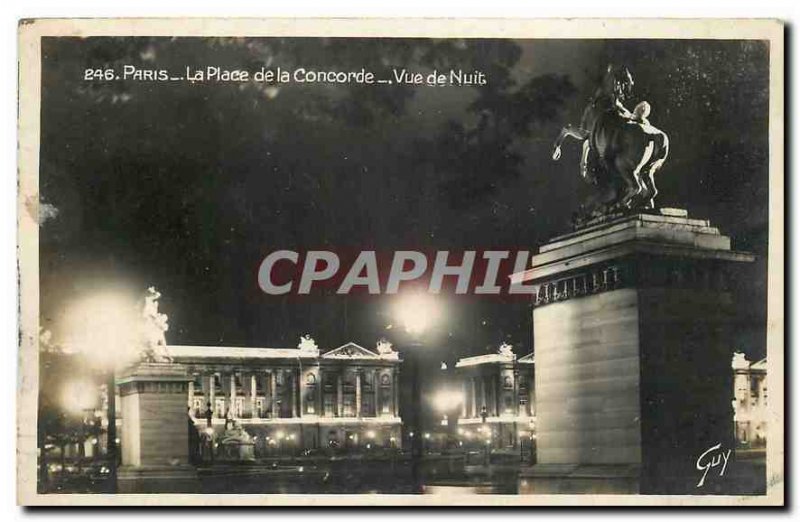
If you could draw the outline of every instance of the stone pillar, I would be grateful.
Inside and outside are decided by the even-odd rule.
[[[318,377],[316,389],[317,389],[317,395],[316,399],[317,403],[316,413],[320,416],[325,416],[324,405],[324,375],[321,366],[318,371]],[[322,439],[319,439],[321,444]],[[321,433],[318,435],[321,436]]]
[[[236,384],[236,372],[232,371],[229,377],[229,388],[230,386],[229,395],[230,398],[228,408],[230,412],[230,417],[233,418],[237,417],[236,406],[237,391]]]
[[[381,385],[380,378],[380,372],[377,368],[374,372],[373,389],[373,398],[375,413],[375,417],[380,417],[382,414],[382,410],[380,406],[380,389]]]
[[[486,390],[486,377],[481,375],[480,380],[480,401],[479,416],[485,406],[487,415],[491,415],[488,406]]]
[[[258,418],[257,401],[257,378],[255,374],[250,374],[248,379],[249,383],[249,406],[248,408],[251,418]]]
[[[475,377],[470,377],[471,399],[471,417],[475,418],[479,415],[478,400],[476,386],[476,381]]]
[[[462,381],[462,392],[463,396],[462,403],[462,410],[461,417],[466,418],[468,414],[468,403],[469,399],[468,390],[468,384],[466,379]]]
[[[361,418],[362,392],[361,388],[362,380],[361,375],[362,371],[361,369],[357,369],[356,374],[356,417]]]
[[[706,220],[689,219],[685,210],[663,208],[659,214],[642,214],[604,219],[542,245],[527,271],[514,277],[534,288],[533,333],[536,352],[535,391],[539,463],[546,466],[591,467],[604,470],[618,469],[618,476],[602,476],[606,483],[615,478],[631,491],[649,494],[694,493],[698,480],[695,462],[706,449],[720,443],[724,449],[733,447],[731,361],[735,340],[733,297],[727,282],[735,278],[736,266],[754,261],[753,255],[732,250],[730,240]],[[591,374],[581,369],[591,365]]]
[[[207,381],[209,384],[208,389],[207,400],[210,404],[210,407],[216,417],[215,402],[215,375],[212,371],[207,377]]]
[[[306,370],[307,374],[304,374],[302,369],[298,369],[298,379],[299,395],[298,408],[299,416],[302,417],[306,412],[306,405],[308,401],[307,392],[308,388],[306,375],[311,373],[310,370]]]
[[[298,397],[299,388],[298,375],[298,369],[294,369],[289,372],[288,376],[291,381],[291,417],[294,418],[298,416],[298,409],[299,404]]]
[[[277,372],[280,372],[282,370],[273,370],[269,372],[270,382],[270,399],[271,415],[273,419],[279,417],[278,405],[277,396]]]
[[[118,474],[118,488],[120,493],[192,492],[196,475],[193,467],[189,465],[189,447],[188,418],[186,412],[189,378],[183,365],[170,363],[142,363],[121,373],[117,379],[120,392],[120,411],[124,421],[121,426],[122,452],[122,464]]]
[[[399,417],[399,373],[396,367],[393,370],[392,388],[393,392],[393,404],[392,413],[393,417]]]
[[[189,379],[188,384],[188,390],[187,405],[191,414],[193,415],[193,413],[194,413],[192,409],[195,390],[194,389],[194,381]]]
[[[343,414],[343,390],[342,375],[340,370],[337,374],[336,385],[337,401],[336,416],[340,418]]]

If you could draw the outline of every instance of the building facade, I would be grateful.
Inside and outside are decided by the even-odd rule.
[[[531,443],[535,440],[536,418],[534,381],[535,369],[534,358],[532,353],[518,359],[509,345],[502,345],[496,353],[462,358],[455,364],[455,373],[463,394],[461,415],[458,421],[458,434],[463,446],[474,446],[480,444],[487,444],[496,449],[510,449]]]
[[[748,361],[744,353],[735,353],[732,362],[732,367],[734,374],[734,399],[733,404],[736,441],[741,447],[762,447],[766,444],[767,430],[767,369],[766,358],[755,362]]]
[[[387,342],[378,343],[375,352],[351,342],[322,354],[311,338],[305,336],[297,348],[250,348],[195,346],[169,346],[169,353],[175,362],[183,364],[193,379],[189,386],[189,412],[199,430],[208,430],[207,410],[211,410],[211,430],[218,435],[225,429],[226,421],[232,420],[241,425],[255,440],[257,454],[298,454],[307,450],[348,451],[400,447],[401,423],[398,404],[399,356]]]

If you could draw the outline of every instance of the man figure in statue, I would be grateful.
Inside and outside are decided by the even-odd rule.
[[[602,83],[586,108],[578,126],[569,124],[562,129],[554,145],[552,156],[557,162],[561,156],[561,145],[567,136],[582,141],[582,152],[580,166],[581,177],[597,188],[595,193],[584,213],[584,219],[620,212],[627,212],[656,207],[654,199],[657,193],[653,176],[661,168],[668,154],[669,144],[667,135],[649,123],[650,104],[644,101],[638,104],[632,113],[625,107],[624,102],[632,97],[634,80],[627,68],[609,65]]]

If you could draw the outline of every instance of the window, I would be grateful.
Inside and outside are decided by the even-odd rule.
[[[324,415],[330,417],[336,416],[336,398],[334,394],[325,394],[324,399]]]
[[[366,417],[375,416],[375,411],[373,401],[373,394],[366,394],[362,396],[362,416]]]
[[[355,417],[355,397],[351,394],[345,394],[343,398],[343,417]]]
[[[256,413],[259,418],[261,418],[265,416],[265,408],[264,399],[262,398],[257,398],[255,403],[256,407]]]
[[[202,397],[199,398],[195,397],[192,402],[192,407],[195,417],[202,417],[204,412],[204,401]]]
[[[217,418],[224,418],[226,410],[225,405],[225,398],[215,398],[215,404],[214,413]]]
[[[384,386],[389,386],[390,384],[390,376],[387,374],[385,373],[381,375],[381,385]]]
[[[306,398],[306,413],[310,414],[314,414],[315,412],[315,405],[314,396],[309,394]]]
[[[235,401],[235,415],[238,419],[239,418],[243,417],[244,413],[244,398],[240,397],[238,397]]]
[[[503,384],[504,388],[508,389],[513,388],[513,382],[511,377],[509,376],[505,376],[503,380]]]

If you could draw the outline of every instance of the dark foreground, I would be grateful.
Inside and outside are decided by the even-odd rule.
[[[368,459],[360,457],[343,457],[332,459],[263,460],[253,464],[219,464],[197,467],[197,479],[190,482],[170,481],[151,484],[142,492],[155,493],[258,494],[497,494],[506,495],[548,493],[629,493],[603,481],[588,485],[562,479],[554,479],[537,484],[525,477],[532,468],[518,458],[493,459],[488,465],[483,459],[467,459],[462,456],[429,455],[415,468],[408,458],[382,459]],[[726,475],[707,482],[706,486],[693,494],[725,494],[752,495],[765,494],[766,470],[763,454],[739,459]],[[55,476],[44,493],[101,493],[110,491],[107,481],[80,476]]]

